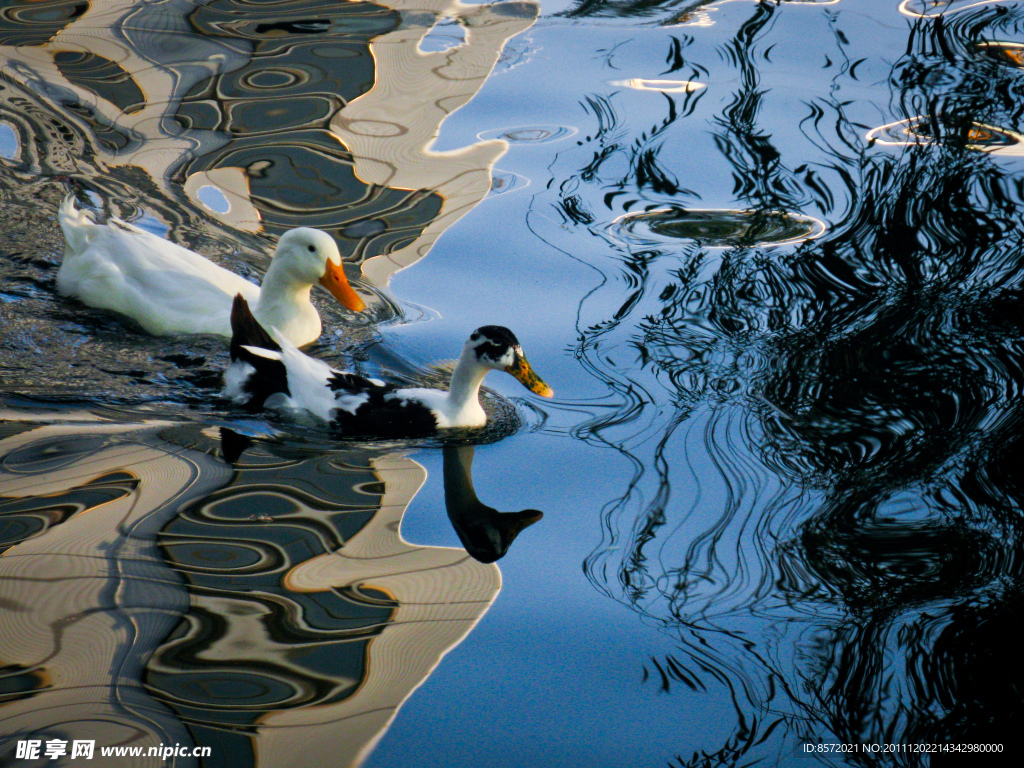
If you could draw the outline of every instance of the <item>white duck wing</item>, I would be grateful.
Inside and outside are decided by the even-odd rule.
[[[281,359],[286,369],[289,394],[284,400],[285,407],[297,410],[304,410],[325,421],[331,421],[336,407],[349,407],[344,392],[338,393],[330,386],[335,377],[347,375],[332,368],[322,361],[309,357],[285,339],[279,339],[282,344]]]
[[[308,357],[275,333],[274,337],[285,343],[285,348],[268,348],[268,346],[239,343],[237,334],[232,342],[232,360],[224,374],[224,395],[237,404],[253,408],[269,407],[279,410],[305,410],[326,421],[330,420],[335,400],[327,382],[336,372],[323,362]]]
[[[235,296],[231,317],[232,331],[231,362],[224,376],[224,394],[237,404],[253,409],[261,408],[264,404],[275,409],[306,411],[325,421],[330,421],[335,408],[344,407],[336,395],[334,381],[352,375],[334,370],[322,361],[309,357],[274,329],[265,329],[253,317],[247,301],[243,296]]]

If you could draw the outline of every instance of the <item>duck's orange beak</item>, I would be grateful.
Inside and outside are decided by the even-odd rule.
[[[554,395],[553,389],[540,378],[532,369],[524,355],[516,355],[516,361],[505,370],[512,375],[531,391],[543,397],[550,398]]]
[[[366,306],[364,302],[352,288],[348,281],[341,264],[334,264],[329,258],[326,263],[326,270],[319,282],[345,307],[356,312],[363,311]]]

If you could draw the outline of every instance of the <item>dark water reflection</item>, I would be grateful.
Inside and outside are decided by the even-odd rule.
[[[445,505],[448,516],[462,544],[473,558],[484,563],[494,562],[504,556],[515,539],[524,529],[540,520],[544,514],[538,510],[530,509],[513,512],[501,512],[480,502],[476,495],[472,480],[473,445],[444,445],[444,471]]]
[[[714,54],[733,68],[734,87],[709,110],[710,90],[686,110],[666,94],[660,122],[636,120],[607,95],[586,97],[592,158],[560,157],[554,206],[564,228],[591,231],[617,252],[619,266],[602,267],[607,282],[582,303],[578,359],[617,394],[618,407],[578,428],[577,436],[621,450],[636,471],[626,494],[604,507],[604,541],[587,560],[587,574],[598,588],[680,634],[680,654],[654,661],[650,676],[665,689],[728,686],[735,697],[740,727],[714,760],[752,760],[781,723],[811,736],[820,723],[843,742],[981,741],[1006,737],[1021,712],[1019,674],[988,692],[978,681],[988,668],[1016,669],[1011,643],[978,630],[1011,622],[1021,603],[1019,485],[1011,468],[1020,456],[1020,170],[999,160],[1015,156],[1024,84],[1015,68],[973,41],[1021,38],[1019,7],[981,7],[909,26],[905,51],[888,68],[889,102],[878,105],[876,124],[909,116],[916,124],[899,143],[864,122],[842,90],[880,72],[849,41],[843,15],[825,15],[832,38],[822,57],[830,75],[806,86],[786,129],[772,105],[784,7],[761,3],[717,50],[691,33],[667,45],[668,70],[723,83],[730,79]],[[691,140],[691,115],[706,114],[715,147],[732,170],[732,198],[758,211],[790,211],[829,222],[822,236],[780,251],[743,243],[721,254],[706,247],[726,244],[680,231],[678,243],[627,230],[605,238],[606,222],[651,217],[630,209],[682,210],[721,192],[674,147]],[[555,247],[571,253],[570,239],[546,225],[536,204],[536,229]],[[749,627],[752,613],[773,628],[767,637]],[[929,764],[924,755],[902,755],[898,764]],[[680,756],[680,764],[708,764],[705,758]]]
[[[1022,608],[1024,6],[1013,2],[575,2],[548,12],[499,58],[504,40],[530,25],[536,9],[517,3],[458,9],[462,36],[420,45],[444,9],[427,18],[375,4],[195,4],[179,34],[233,65],[180,62],[189,82],[156,109],[167,148],[188,136],[193,144],[141,174],[110,159],[139,150],[98,116],[29,85],[24,70],[4,71],[5,395],[23,407],[28,397],[119,409],[102,435],[42,427],[47,451],[5,450],[4,534],[9,545],[48,553],[101,509],[116,510],[148,489],[122,457],[105,469],[98,457],[129,449],[185,464],[201,482],[152,507],[139,532],[100,539],[93,615],[106,659],[124,659],[122,723],[146,721],[154,739],[214,744],[252,763],[311,747],[369,765],[620,765],[626,745],[639,750],[636,765],[940,765],[949,754],[801,754],[802,743],[1001,744],[1011,752],[1023,687],[1015,622]],[[532,340],[561,398],[545,411],[516,402],[522,421],[495,435],[499,475],[486,492],[473,487],[471,446],[415,454],[445,482],[423,490],[443,513],[430,545],[410,545],[397,536],[398,519],[421,475],[387,446],[334,445],[279,423],[244,424],[210,398],[225,352],[204,338],[156,346],[116,320],[54,303],[52,275],[60,243],[27,212],[59,200],[57,173],[135,208],[184,240],[212,237],[225,260],[259,273],[259,259],[235,256],[233,242],[256,250],[255,217],[219,215],[199,191],[216,186],[231,204],[258,215],[268,233],[300,222],[328,227],[376,288],[379,302],[367,321],[334,316],[339,329],[317,352],[368,369],[402,371],[450,353],[458,325],[485,311]],[[1,718],[31,731],[43,696],[65,695],[35,656],[0,651],[7,670]],[[365,97],[405,66],[434,72],[441,57],[486,38],[473,84],[453,95],[435,81],[395,92],[392,111]],[[112,56],[50,56],[65,81],[91,90],[130,117],[154,107],[124,81]],[[446,126],[448,142],[410,158],[406,145],[379,143],[400,116],[427,101],[444,115],[480,91]],[[4,17],[5,45],[42,46],[72,16]],[[13,596],[19,628],[52,649],[56,607]],[[398,573],[464,568],[464,576],[421,581],[467,592],[415,593]],[[227,465],[211,423],[256,437]],[[186,405],[188,425],[150,427],[144,417]],[[44,494],[12,493],[26,477],[56,473]],[[113,602],[112,582],[153,590],[136,602]],[[26,421],[3,427],[5,444],[40,437]],[[406,120],[422,146],[444,117]],[[364,555],[424,559],[394,570]],[[457,226],[450,226],[493,189],[496,194]],[[61,386],[37,362],[52,355]]]

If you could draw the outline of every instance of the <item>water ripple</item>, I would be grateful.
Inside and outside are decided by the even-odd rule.
[[[666,692],[728,690],[737,708],[737,727],[718,755],[724,762],[764,758],[773,728],[804,736],[825,730],[851,742],[988,732],[986,696],[969,677],[988,665],[964,647],[972,620],[1002,626],[1020,601],[1020,513],[1024,491],[1013,469],[1021,448],[1020,394],[1024,385],[1020,314],[1023,187],[1016,163],[1024,90],[1010,47],[979,47],[976,41],[1021,40],[1024,18],[1017,6],[950,4],[948,20],[915,22],[896,61],[881,62],[846,36],[851,26],[842,13],[800,17],[819,34],[813,67],[782,31],[798,12],[762,3],[748,10],[735,31],[710,39],[665,37],[664,60],[687,71],[720,57],[692,114],[667,101],[659,113],[634,116],[625,101],[641,94],[596,92],[583,97],[580,151],[557,156],[547,197],[538,194],[532,208],[531,229],[548,244],[596,269],[598,286],[581,301],[576,354],[584,371],[607,388],[612,412],[587,411],[573,435],[620,452],[623,479],[618,495],[606,502],[585,572],[595,587],[678,639],[678,651],[645,663],[644,680]],[[711,209],[821,221],[813,236],[774,245],[766,238],[692,237],[675,227],[679,212]],[[818,83],[789,99],[794,77]],[[1009,702],[1010,685],[992,693],[997,706]],[[678,756],[678,765],[702,765],[698,753]]]
[[[502,128],[485,131],[477,135],[480,140],[503,139],[515,144],[538,144],[558,141],[569,137],[577,133],[577,129],[565,126],[528,125],[511,128]]]

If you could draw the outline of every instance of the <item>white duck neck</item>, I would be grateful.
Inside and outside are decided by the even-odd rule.
[[[448,393],[448,402],[452,415],[463,413],[468,409],[472,411],[482,411],[479,401],[479,391],[483,380],[489,369],[480,364],[476,356],[475,350],[471,348],[465,348],[453,372]]]
[[[286,264],[280,264],[275,257],[265,274],[254,313],[259,321],[268,323],[290,336],[289,330],[282,326],[290,322],[304,325],[319,324],[318,316],[310,300],[311,284],[298,280],[287,268]]]

